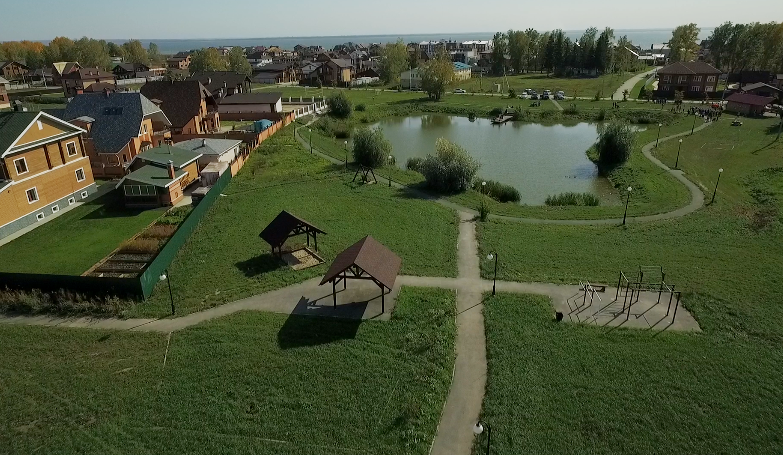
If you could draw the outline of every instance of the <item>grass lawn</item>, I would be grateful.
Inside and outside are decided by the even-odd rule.
[[[405,191],[391,189],[384,185],[364,185],[351,183],[355,171],[344,171],[343,166],[333,166],[317,156],[309,154],[292,137],[293,127],[289,126],[261,145],[226,189],[174,260],[170,272],[178,313],[185,314],[304,281],[324,274],[337,254],[366,235],[370,234],[402,257],[402,274],[456,277],[456,252],[458,221],[456,212],[431,202],[410,198]],[[319,253],[326,261],[324,265],[297,272],[285,267],[270,255],[270,247],[259,238],[259,233],[281,210],[288,210],[326,231],[327,235],[319,237]],[[168,313],[169,299],[167,287],[159,285],[152,297],[135,308],[129,316],[160,316]],[[421,237],[423,225],[427,228],[426,238]]]
[[[474,92],[495,90],[495,84],[500,84],[504,93],[506,92],[506,83],[519,94],[524,89],[533,89],[540,93],[547,89],[555,92],[563,90],[567,96],[592,97],[600,91],[603,97],[608,97],[612,94],[627,80],[632,77],[633,73],[611,74],[596,77],[574,78],[559,78],[548,76],[544,73],[528,73],[526,74],[503,77],[474,77],[467,81],[456,82],[453,86]]]
[[[782,443],[779,428],[783,415],[783,384],[780,380],[783,357],[777,343],[764,343],[717,334],[655,334],[644,331],[619,329],[607,334],[606,329],[554,322],[550,302],[543,297],[500,294],[485,301],[485,317],[487,332],[488,382],[482,417],[492,426],[492,453],[497,455],[525,453],[548,454],[642,454],[657,453],[684,454],[703,453],[778,454]],[[484,444],[475,453],[484,454]]]
[[[455,297],[453,291],[403,288],[391,320],[363,322],[261,313],[240,313],[173,333],[167,350],[167,335],[0,325],[0,393],[2,428],[0,432],[0,453],[17,454],[35,453],[242,454],[428,454],[450,383],[454,360],[455,328]]]
[[[0,271],[5,272],[72,275],[80,275],[118,247],[124,241],[132,237],[153,222],[164,213],[165,209],[143,210],[131,210],[124,207],[121,193],[115,191],[75,208],[44,224],[5,245],[0,247]]]

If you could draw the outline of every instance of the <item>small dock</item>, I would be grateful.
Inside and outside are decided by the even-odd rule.
[[[501,115],[496,118],[492,120],[492,124],[503,124],[507,122],[512,120],[513,116],[509,115]]]

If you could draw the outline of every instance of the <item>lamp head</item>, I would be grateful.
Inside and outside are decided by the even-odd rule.
[[[659,128],[662,127],[662,124],[660,123],[658,124]]]
[[[474,425],[473,430],[474,434],[478,435],[484,432],[484,426],[480,423],[482,422],[478,422]]]
[[[627,189],[627,190],[629,193],[632,192],[633,188],[629,186]]]
[[[485,181],[483,181],[482,184],[482,186],[486,186],[487,182]]]
[[[719,171],[719,173],[723,173],[724,169],[722,168],[720,168]]]
[[[493,260],[495,256],[493,255],[495,254],[491,253],[487,255],[487,260],[491,261],[492,260]]]
[[[679,139],[679,140],[680,145],[683,141],[682,139]]]
[[[160,282],[161,281],[165,281],[167,278],[167,277],[166,273],[162,273],[159,277]]]

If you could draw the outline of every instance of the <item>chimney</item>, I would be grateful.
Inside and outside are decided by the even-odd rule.
[[[206,147],[206,139],[202,139],[202,147]]]
[[[168,162],[168,166],[167,166],[169,178],[173,180],[175,177],[175,171],[173,161],[169,160]]]
[[[109,98],[110,94],[110,90],[109,88],[105,88],[104,91],[106,99],[107,98]]]
[[[225,88],[227,88],[227,83],[225,80],[223,86]]]
[[[212,82],[211,77],[208,77],[207,81],[207,85],[211,85]]]

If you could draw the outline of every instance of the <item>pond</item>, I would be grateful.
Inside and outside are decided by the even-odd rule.
[[[464,117],[435,114],[385,119],[375,125],[383,128],[384,135],[394,145],[394,154],[399,166],[403,168],[410,157],[423,157],[434,152],[435,143],[438,138],[443,137],[462,146],[482,164],[478,176],[513,186],[519,190],[522,197],[520,203],[530,205],[543,205],[547,196],[565,192],[588,192],[600,197],[604,201],[610,200],[613,189],[608,180],[599,176],[597,168],[586,156],[585,151],[598,139],[597,125],[588,123],[543,125],[519,122],[510,122],[502,126],[493,125],[489,119],[478,118],[472,121]]]

